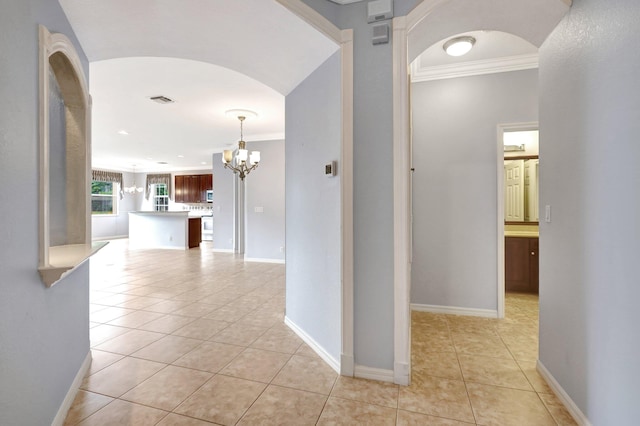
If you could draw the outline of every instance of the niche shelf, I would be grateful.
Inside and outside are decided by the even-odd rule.
[[[39,213],[39,260],[38,269],[43,283],[49,288],[103,247],[107,243],[91,243],[91,210],[89,193],[91,174],[91,164],[90,115],[91,101],[80,59],[71,41],[63,34],[49,32],[44,26],[39,26],[39,194],[40,198]],[[55,120],[51,113],[52,101],[52,90],[61,97],[61,117]],[[61,127],[59,140],[52,141],[50,131],[52,125]],[[56,208],[52,210],[52,185],[56,192]],[[52,164],[51,156],[52,146],[59,155]],[[52,220],[56,231],[52,239]]]

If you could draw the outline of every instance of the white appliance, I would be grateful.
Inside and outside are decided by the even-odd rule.
[[[213,219],[212,214],[208,216],[201,216],[201,241],[213,241]]]

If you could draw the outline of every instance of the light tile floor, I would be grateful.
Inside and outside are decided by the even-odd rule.
[[[248,425],[557,425],[575,424],[534,368],[537,355],[537,297],[525,295],[507,295],[507,320],[495,320],[414,312],[412,321],[413,367],[411,387],[340,377],[283,323],[285,285],[283,265],[246,263],[231,254],[213,253],[209,242],[187,252],[168,250],[128,250],[127,240],[116,240],[91,259],[90,328],[92,363],[64,425],[157,425],[161,426]]]

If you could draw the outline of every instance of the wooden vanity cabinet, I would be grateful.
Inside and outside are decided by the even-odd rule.
[[[539,285],[539,239],[531,237],[505,237],[505,291],[517,292],[538,293]]]

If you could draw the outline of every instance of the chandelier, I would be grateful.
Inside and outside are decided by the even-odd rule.
[[[245,147],[245,142],[243,139],[243,122],[246,118],[243,114],[237,117],[240,122],[240,139],[238,143],[238,148],[235,157],[233,156],[234,152],[231,150],[224,150],[222,160],[225,168],[229,168],[233,173],[238,174],[240,179],[243,181],[246,175],[247,175],[258,166],[260,159],[260,151],[253,151],[249,154],[248,150]]]
[[[145,189],[142,187],[137,187],[135,181],[135,165],[133,165],[133,169],[134,181],[133,186],[128,187],[124,187],[123,190],[126,193],[131,194],[135,194],[136,192],[140,193]]]

